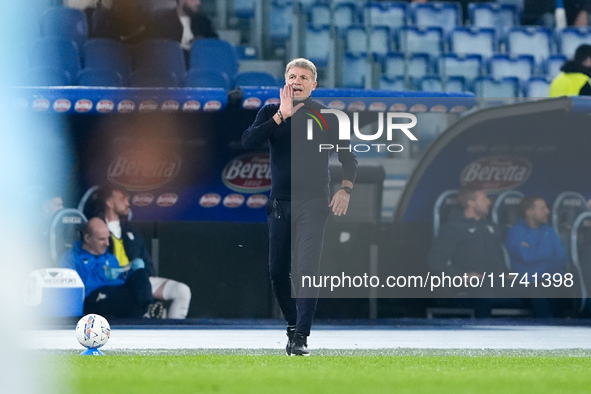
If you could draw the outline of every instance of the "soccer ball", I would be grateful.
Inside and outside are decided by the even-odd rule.
[[[76,334],[78,342],[83,346],[87,348],[97,349],[106,344],[110,336],[110,326],[107,320],[102,316],[95,314],[88,314],[79,320],[76,327]]]

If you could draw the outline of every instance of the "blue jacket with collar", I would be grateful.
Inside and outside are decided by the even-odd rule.
[[[82,248],[82,242],[79,241],[74,244],[73,248],[64,254],[60,261],[60,267],[73,269],[77,271],[85,286],[85,297],[95,290],[105,286],[120,286],[125,284],[125,280],[120,278],[112,279],[108,278],[106,272],[109,268],[119,268],[119,263],[116,257],[110,253],[106,252],[101,255],[95,255]]]
[[[532,228],[522,218],[507,232],[506,242],[506,246],[511,258],[512,271],[522,274],[564,273],[568,262],[568,255],[559,237],[554,228],[547,224],[545,224],[537,228]]]

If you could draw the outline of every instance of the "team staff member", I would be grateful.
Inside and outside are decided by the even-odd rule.
[[[156,276],[152,258],[146,247],[145,241],[141,233],[128,219],[130,211],[129,206],[129,194],[124,190],[118,187],[100,186],[92,196],[91,200],[95,208],[95,214],[105,220],[111,235],[109,251],[117,257],[121,266],[128,268],[134,266],[145,267],[149,275],[153,297],[157,300],[162,300],[171,302],[165,317],[172,319],[183,319],[187,317],[191,299],[191,290],[186,284],[167,278]]]
[[[520,278],[525,274],[531,275],[537,274],[540,279],[545,274],[565,274],[569,259],[567,252],[559,236],[552,226],[548,224],[550,212],[544,199],[538,196],[531,196],[523,199],[519,207],[521,217],[517,223],[508,231],[506,239],[506,246],[511,258],[511,266],[513,271],[518,273]],[[529,298],[535,317],[552,318],[558,315],[563,304],[560,299],[544,298]],[[538,289],[530,289],[534,292]]]
[[[328,160],[331,151],[324,150],[319,153],[319,143],[338,144],[338,128],[329,128],[330,132],[317,131],[312,140],[308,141],[303,107],[319,112],[323,106],[310,98],[311,93],[317,86],[317,73],[315,65],[307,59],[299,58],[287,63],[285,75],[286,84],[280,91],[280,104],[269,104],[260,109],[253,124],[243,133],[242,142],[245,149],[256,149],[268,141],[271,158],[272,188],[267,208],[269,231],[269,268],[272,287],[287,324],[288,342],[286,348],[287,355],[309,355],[307,340],[316,308],[318,295],[318,289],[298,289],[303,275],[318,275],[325,227],[330,208],[337,217],[346,214],[357,170],[357,161],[354,153],[342,149],[338,151],[338,158],[343,167],[342,188],[330,199]],[[297,268],[294,280],[297,299],[291,297],[292,285],[291,277],[292,239],[293,243],[294,264]],[[300,116],[293,117],[299,111]]]
[[[568,96],[591,96],[591,90],[590,80],[591,74],[591,45],[585,44],[581,44],[577,49],[575,53],[574,59],[567,61],[561,68],[561,72],[553,80],[550,87],[550,97]]]
[[[487,219],[489,213],[491,202],[484,190],[464,188],[458,193],[458,198],[462,211],[451,212],[449,222],[442,226],[437,237],[434,241],[428,259],[429,267],[432,272],[443,273],[449,276],[462,276],[482,278],[486,273],[493,273],[494,277],[506,272],[502,247],[502,241],[497,227]],[[476,317],[490,317],[492,305],[490,298],[494,296],[494,287],[486,286],[480,288],[465,288],[468,299],[456,298],[457,294],[453,288],[447,290],[454,290],[452,303],[457,307],[467,307],[474,308]]]
[[[95,217],[90,219],[83,230],[83,240],[75,243],[73,248],[63,255],[59,266],[76,270],[80,276],[85,286],[84,313],[95,313],[107,316],[140,318],[160,318],[162,311],[162,307],[154,302],[151,292],[151,287],[148,277],[148,272],[143,268],[133,269],[123,273],[116,257],[107,251],[109,244],[109,229],[103,220]]]

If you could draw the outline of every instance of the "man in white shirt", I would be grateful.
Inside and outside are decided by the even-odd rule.
[[[156,276],[151,256],[147,249],[142,234],[127,219],[129,215],[129,197],[126,191],[119,188],[103,186],[96,190],[91,199],[97,211],[97,215],[105,220],[110,231],[111,239],[109,251],[116,256],[122,267],[128,266],[132,267],[143,266],[149,271],[152,288],[152,293],[155,300],[162,300],[171,302],[165,317],[173,319],[184,319],[187,315],[191,298],[191,290],[186,284],[170,279]]]

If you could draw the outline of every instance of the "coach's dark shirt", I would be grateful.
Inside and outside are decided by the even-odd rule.
[[[329,195],[329,156],[334,150],[323,149],[319,152],[319,144],[331,144],[335,146],[350,146],[349,141],[338,142],[338,124],[334,115],[330,114],[324,116],[329,127],[321,131],[314,120],[314,132],[312,141],[307,139],[307,120],[313,118],[307,113],[313,113],[310,108],[317,112],[326,107],[308,97],[304,102],[304,107],[300,108],[295,115],[278,125],[273,118],[279,108],[280,104],[269,104],[260,109],[254,122],[242,135],[242,146],[247,149],[256,149],[262,146],[265,142],[269,142],[271,161],[272,188],[270,197],[282,200],[287,200],[307,198],[318,196]],[[346,149],[339,149],[338,158],[343,167],[343,179],[355,182],[357,170],[357,160],[355,154]]]

